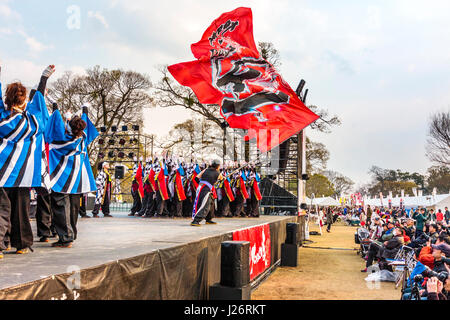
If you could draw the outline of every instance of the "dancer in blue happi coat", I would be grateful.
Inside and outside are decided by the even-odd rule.
[[[27,253],[33,242],[33,235],[29,218],[30,188],[46,187],[48,181],[47,166],[43,133],[49,117],[44,97],[47,80],[54,73],[55,69],[53,65],[44,69],[38,88],[31,101],[28,101],[27,89],[19,82],[12,83],[7,86],[4,101],[1,92],[0,84],[0,258],[4,257],[2,251],[9,246],[16,248],[16,254]]]
[[[63,119],[56,103],[53,103],[53,113],[49,120],[48,124],[45,131],[45,137],[46,141],[49,145],[49,157],[50,179],[52,193],[51,196],[51,203],[55,227],[59,240],[51,245],[55,247],[68,248],[72,246],[72,242],[77,239],[77,231],[76,226],[80,204],[80,195],[86,193],[96,191],[96,185],[89,159],[87,147],[99,134],[95,127],[88,117],[88,109],[87,105],[83,106],[82,116],[73,116],[65,123]]]

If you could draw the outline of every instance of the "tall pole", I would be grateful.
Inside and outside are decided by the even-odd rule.
[[[298,182],[297,195],[297,210],[298,216],[304,215],[304,211],[301,204],[306,203],[306,190],[303,178],[303,175],[306,173],[304,169],[306,163],[305,150],[306,146],[305,145],[305,130],[301,130],[297,137],[297,159],[298,157],[297,164],[297,178]]]
[[[227,129],[226,124],[223,124],[223,154],[222,164],[224,167],[226,155],[227,152],[226,151],[226,139]]]
[[[306,182],[307,178],[306,167],[306,129],[301,130],[297,137],[297,183],[298,181],[297,190],[297,206],[298,222],[302,222],[300,221],[303,220],[304,227],[300,234],[304,233],[304,239],[300,238],[302,243],[303,240],[309,240],[309,232],[308,221],[306,213],[307,204],[306,203]],[[306,82],[302,79],[296,91],[297,95],[304,104],[306,103],[306,99],[308,92],[307,88],[303,96],[302,95],[303,88]]]
[[[306,207],[306,179],[307,175],[306,170],[306,129],[304,129],[298,133],[297,138],[297,183],[298,181],[297,190],[297,210],[298,216],[305,215],[306,211],[301,207]],[[302,79],[299,84],[297,88],[296,93],[300,99],[305,105],[308,92],[307,88],[302,98],[302,93],[304,86],[306,82]]]

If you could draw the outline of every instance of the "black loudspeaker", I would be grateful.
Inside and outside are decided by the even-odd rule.
[[[209,292],[209,300],[221,300],[232,301],[251,300],[251,285],[249,284],[241,288],[226,287],[219,284],[217,284],[210,286]]]
[[[246,241],[226,241],[221,244],[221,280],[220,285],[225,287],[240,288],[244,287],[250,283],[249,255],[250,243]]]
[[[297,244],[289,244],[285,243],[281,245],[281,266],[293,267],[297,267],[298,255],[298,248]]]
[[[123,179],[125,174],[125,170],[124,166],[116,166],[115,169],[115,179]]]
[[[287,166],[287,163],[289,158],[289,154],[291,139],[288,139],[279,146],[279,171],[278,173],[284,172]]]
[[[285,243],[288,244],[297,245],[298,243],[298,234],[299,224],[297,223],[287,223],[286,226],[286,238]]]

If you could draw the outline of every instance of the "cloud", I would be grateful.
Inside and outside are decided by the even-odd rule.
[[[99,12],[98,11],[94,12],[93,11],[89,11],[88,13],[88,17],[93,18],[97,20],[107,29],[109,28],[109,26],[108,22],[107,22],[105,17]]]
[[[27,45],[29,49],[31,54],[36,54],[48,49],[52,48],[52,46],[43,44],[33,37],[28,35],[26,32],[22,31],[18,31],[19,34],[25,38],[25,42]]]
[[[1,0],[0,3],[0,18],[9,19],[13,20],[14,19],[20,19],[21,17],[21,15],[17,12],[12,9],[11,8],[8,4],[9,2],[9,0]]]

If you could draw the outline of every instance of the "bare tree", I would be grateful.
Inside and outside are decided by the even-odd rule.
[[[334,188],[335,192],[334,196],[340,196],[344,194],[346,194],[350,192],[354,184],[354,182],[349,178],[336,171],[335,171],[328,170],[324,172],[324,174],[329,180],[332,184]]]
[[[194,154],[200,157],[204,155],[214,155],[218,153],[216,148],[220,148],[220,141],[217,140],[221,133],[220,129],[211,122],[202,117],[197,117],[175,125],[166,137],[162,137],[159,147],[164,150],[168,150],[169,153],[181,156],[187,159],[193,159]]]
[[[199,102],[194,92],[188,87],[182,86],[177,83],[169,73],[166,66],[161,66],[159,70],[162,76],[160,80],[153,89],[156,89],[155,98],[156,104],[161,107],[171,107],[175,106],[182,107],[202,116],[218,125],[220,128],[224,120],[220,114],[220,107],[217,105],[206,105]]]
[[[271,42],[259,42],[258,45],[258,50],[262,58],[267,61],[271,64],[276,68],[280,67],[282,65],[279,52]]]
[[[328,161],[330,157],[330,154],[323,143],[311,141],[307,136],[306,141],[306,166],[307,172],[312,173],[322,173],[326,169]]]
[[[92,107],[89,111],[91,120],[97,128],[105,126],[108,131],[114,125],[119,127],[122,125],[143,125],[143,109],[154,106],[152,104],[153,100],[147,91],[151,88],[151,83],[148,76],[133,71],[113,70],[102,69],[98,66],[95,67],[86,71],[86,75],[82,76],[67,72],[60,78],[50,85],[49,94],[58,102],[60,109],[64,112],[68,111],[75,112],[79,111],[83,103],[89,102]],[[89,151],[93,160],[94,169],[99,161],[96,151],[98,146],[95,143],[90,146]]]
[[[430,160],[438,165],[450,166],[450,112],[448,111],[446,112],[441,112],[434,114],[431,118],[429,125],[429,131],[426,150],[427,150],[427,156]]]

